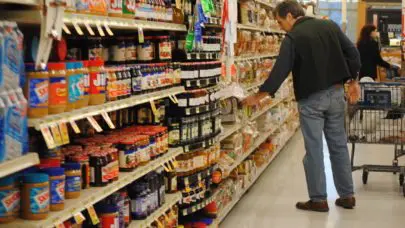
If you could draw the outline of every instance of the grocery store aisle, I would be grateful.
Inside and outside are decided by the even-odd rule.
[[[299,130],[279,155],[267,169],[255,184],[221,223],[220,228],[323,228],[389,228],[405,226],[405,198],[401,195],[402,191],[399,187],[397,175],[388,174],[370,173],[368,184],[363,186],[360,171],[354,173],[355,187],[358,207],[354,210],[346,210],[335,207],[334,202],[337,196],[333,183],[329,160],[329,156],[325,156],[329,199],[330,213],[305,212],[295,209],[296,201],[308,200],[302,160],[304,154],[303,139]],[[374,163],[378,162],[391,164],[393,151],[390,146],[372,145],[362,145],[357,149],[356,163]],[[405,164],[405,160],[401,159],[399,164]]]

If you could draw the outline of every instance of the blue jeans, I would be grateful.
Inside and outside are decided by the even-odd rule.
[[[344,125],[345,109],[346,102],[344,96],[344,91],[343,87],[337,86],[333,86],[328,89],[313,94],[309,97],[298,102],[301,128],[304,138],[306,152],[303,161],[306,177],[309,196],[312,201],[319,201],[327,199],[326,181],[324,164],[323,145],[322,133],[324,133],[327,141],[335,186],[340,197],[349,197],[354,195],[352,174],[346,134]]]

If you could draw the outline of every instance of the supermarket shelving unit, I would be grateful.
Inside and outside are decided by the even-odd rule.
[[[9,160],[5,161],[2,163],[0,163],[0,178],[4,177],[8,175],[12,174],[25,169],[36,165],[39,164],[39,158],[37,153],[28,153],[26,155]]]
[[[165,199],[166,202],[157,210],[150,215],[144,220],[134,220],[130,223],[129,228],[145,228],[149,227],[151,223],[152,223],[156,220],[168,210],[180,201],[182,197],[181,193],[174,193],[172,194],[166,194]]]
[[[38,131],[43,127],[47,127],[53,124],[78,120],[83,119],[87,117],[99,115],[106,112],[110,112],[134,106],[152,101],[171,96],[184,92],[184,87],[180,86],[175,87],[155,92],[148,93],[130,97],[125,99],[114,101],[99,105],[90,106],[68,112],[53,115],[49,115],[42,118],[29,119],[28,124],[29,127],[35,127]]]
[[[177,156],[182,153],[182,149],[180,148],[169,149],[169,150],[166,154],[154,160],[150,161],[147,165],[136,168],[133,172],[120,172],[118,181],[116,181],[104,187],[93,187],[88,189],[82,190],[79,198],[75,199],[66,200],[64,210],[56,212],[50,212],[47,219],[38,221],[34,221],[19,219],[12,223],[0,225],[0,227],[27,228],[35,227],[36,228],[48,228],[54,227],[92,206],[96,203],[101,200],[129,184],[166,163],[172,160]],[[157,216],[157,213],[147,217],[146,221],[140,221],[140,223],[146,223],[149,221],[153,220],[151,216]],[[173,200],[179,200],[179,197],[174,197]]]
[[[262,167],[258,168],[256,175],[246,188],[242,189],[242,191],[236,194],[231,202],[227,205],[218,213],[217,217],[214,221],[209,227],[211,228],[215,228],[219,226],[219,225],[240,200],[244,195],[250,188],[259,178],[261,175],[277,156],[283,149],[290,139],[294,136],[295,132],[297,129],[294,130],[288,137],[288,139],[285,144],[280,146],[276,150],[273,154],[269,162],[263,165]]]

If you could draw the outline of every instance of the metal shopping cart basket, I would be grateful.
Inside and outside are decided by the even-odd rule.
[[[352,152],[351,161],[352,171],[363,170],[362,180],[364,184],[367,184],[369,172],[384,172],[399,173],[399,182],[403,188],[403,193],[405,197],[405,185],[403,187],[405,172],[405,167],[398,164],[398,158],[405,155],[404,147],[405,141],[405,83],[396,82],[386,83],[376,83],[360,83],[361,93],[361,99],[356,105],[348,105],[348,112],[346,124],[346,128],[348,137],[348,141],[352,144]],[[358,166],[354,164],[354,159],[356,143],[379,144],[394,144],[394,156],[392,165],[379,165],[365,164]]]

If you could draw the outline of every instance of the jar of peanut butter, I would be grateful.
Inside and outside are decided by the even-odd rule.
[[[15,176],[11,176],[0,179],[0,202],[2,202],[0,205],[0,223],[8,223],[13,221],[17,218],[19,214],[20,204],[20,191]]]
[[[89,71],[88,66],[89,68],[89,61],[83,61],[83,66],[82,70],[83,76],[83,86],[84,84],[83,93],[83,98],[81,104],[82,102],[83,107],[85,107],[89,105],[89,98],[90,80]]]
[[[76,90],[77,78],[77,71],[75,62],[67,62],[66,65],[66,69],[68,85],[68,100],[67,104],[66,109],[65,111],[68,112],[74,110],[77,98]]]
[[[85,80],[84,75],[85,71],[83,62],[79,62],[81,61],[75,63],[77,76],[76,82],[77,80],[76,87],[76,97],[75,108],[77,109],[82,108],[88,105],[88,99],[86,102],[84,99],[85,88],[85,84],[84,80]]]
[[[106,102],[106,82],[107,80],[106,73],[104,69],[104,61],[100,60],[90,60],[89,63],[90,86],[89,95],[90,93],[89,105],[95,105],[102,104]]]
[[[59,211],[64,209],[65,197],[65,178],[64,169],[59,167],[51,167],[53,168],[48,168],[42,169],[43,172],[49,175],[50,191],[50,210],[53,211]]]
[[[21,218],[29,220],[39,220],[46,219],[48,215],[49,211],[49,177],[47,174],[39,173],[30,173],[23,176],[22,190],[21,199]]]
[[[66,199],[72,199],[80,197],[81,185],[81,167],[80,163],[65,163],[63,166],[65,169],[66,182],[65,187],[65,193]]]
[[[66,72],[66,65],[63,63],[48,63],[49,81],[49,114],[54,114],[63,113],[66,109],[68,96],[68,92]]]
[[[26,64],[26,78],[27,76],[26,84],[24,92],[28,102],[28,118],[39,118],[48,115],[49,95],[49,75],[47,69],[43,70],[35,70],[35,64]]]

